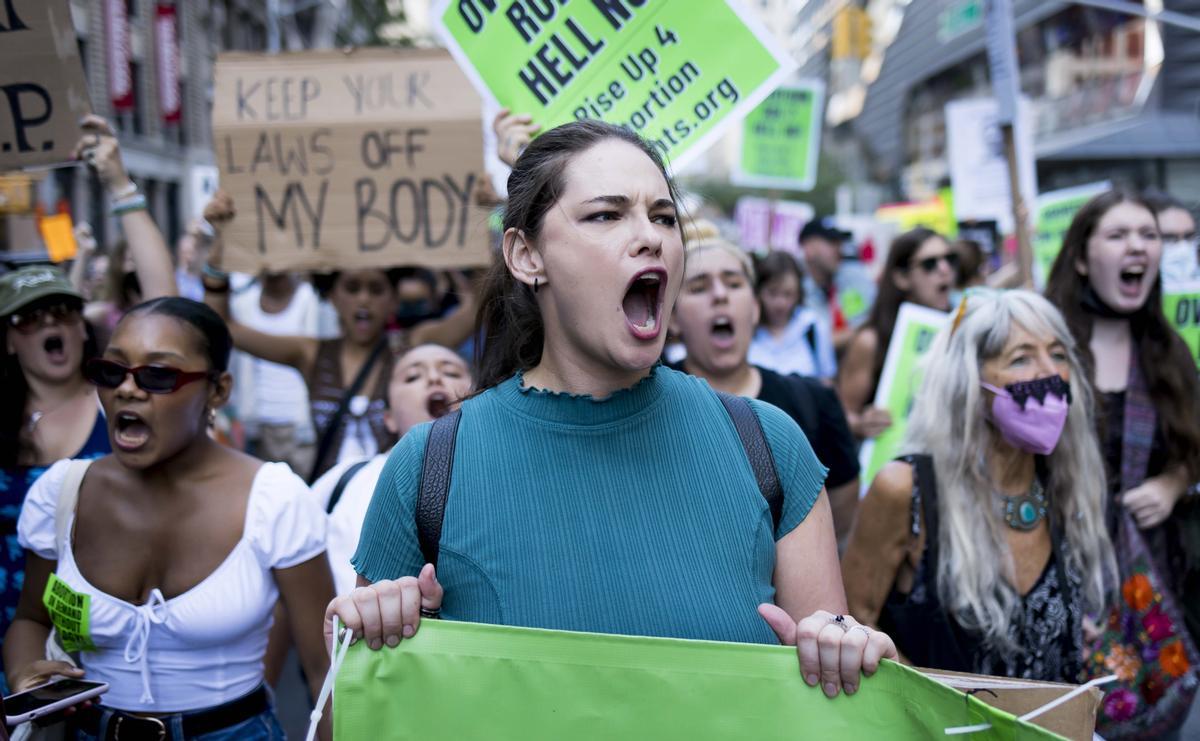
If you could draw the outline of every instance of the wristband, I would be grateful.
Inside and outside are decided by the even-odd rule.
[[[204,289],[207,293],[220,294],[226,294],[230,292],[230,283],[227,281],[221,283],[215,284],[205,276],[201,280]]]
[[[229,273],[214,267],[211,263],[205,262],[202,268],[202,273],[203,275],[223,282],[228,284],[229,280]]]
[[[123,188],[118,192],[113,192],[111,195],[114,201],[118,202],[126,199],[138,193],[139,191],[137,184],[130,180],[125,188]]]
[[[110,209],[111,216],[118,217],[135,211],[146,210],[147,202],[145,196],[140,194],[135,194],[115,202],[114,202]]]

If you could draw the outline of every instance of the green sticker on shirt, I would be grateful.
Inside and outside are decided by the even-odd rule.
[[[55,574],[51,572],[43,596],[43,602],[65,650],[69,652],[96,650],[90,635],[90,596],[73,590]]]

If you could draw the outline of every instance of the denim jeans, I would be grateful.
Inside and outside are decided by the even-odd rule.
[[[164,741],[286,741],[286,737],[273,708],[239,723],[216,731],[198,736],[186,737],[183,731],[182,713],[162,717],[168,732]],[[94,735],[77,730],[75,738],[79,741],[98,741],[104,738],[111,723],[115,723],[116,719],[111,711],[106,711],[100,722],[99,735]]]

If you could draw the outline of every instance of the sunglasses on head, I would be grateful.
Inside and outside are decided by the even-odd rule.
[[[937,269],[939,262],[945,261],[952,270],[957,269],[959,262],[959,258],[957,253],[951,252],[941,255],[928,257],[915,262],[915,266],[919,268],[927,274],[932,273]]]
[[[66,303],[47,305],[12,314],[8,318],[9,326],[24,334],[32,333],[44,324],[47,318],[53,319],[55,323],[62,324],[73,323],[80,318],[80,309],[76,306]]]
[[[218,372],[211,370],[191,372],[168,366],[148,365],[130,367],[114,361],[98,358],[92,358],[84,365],[84,376],[92,383],[102,388],[117,389],[123,382],[127,375],[132,374],[137,387],[149,393],[162,394],[173,393],[191,382],[203,379],[216,380],[219,376]]]

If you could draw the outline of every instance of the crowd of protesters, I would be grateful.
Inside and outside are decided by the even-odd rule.
[[[118,731],[167,738],[283,738],[273,692],[284,653],[295,651],[314,699],[326,672],[333,616],[372,648],[398,645],[430,617],[554,629],[794,645],[804,680],[831,698],[860,691],[883,658],[939,669],[1073,683],[1115,672],[1122,683],[1106,697],[1101,732],[1179,737],[1194,693],[1200,618],[1200,437],[1196,358],[1163,315],[1163,281],[1198,277],[1196,220],[1185,204],[1165,194],[1111,189],[1081,207],[1041,292],[985,288],[981,246],[917,227],[890,241],[865,316],[851,321],[838,303],[839,264],[855,238],[830,217],[812,219],[792,250],[752,255],[712,221],[688,216],[656,150],[623,128],[582,121],[540,133],[528,118],[502,111],[495,123],[500,155],[510,166],[499,248],[482,276],[399,265],[315,275],[283,271],[246,276],[223,271],[224,235],[240,204],[219,193],[171,252],[123,165],[117,139],[102,119],[85,119],[77,151],[107,192],[124,238],[101,254],[85,224],[76,229],[81,251],[68,273],[49,265],[15,267],[1,277],[0,513],[7,547],[0,551],[4,680],[8,695],[65,675],[109,682],[107,695],[69,711],[66,727],[80,739],[114,739]],[[898,421],[875,398],[903,303],[947,314],[925,358],[897,457],[868,481],[858,453]],[[420,516],[422,467],[449,437],[452,469],[432,541]],[[88,634],[66,641],[46,594],[56,588],[88,596]]]

